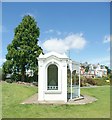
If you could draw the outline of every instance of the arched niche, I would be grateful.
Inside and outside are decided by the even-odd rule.
[[[50,64],[47,68],[47,90],[58,90],[58,66],[54,64]]]

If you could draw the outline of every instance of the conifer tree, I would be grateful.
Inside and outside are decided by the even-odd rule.
[[[7,48],[8,52],[6,56],[6,61],[3,66],[4,70],[7,74],[8,72],[17,73],[21,73],[21,80],[24,81],[25,79],[26,70],[28,70],[29,69],[35,71],[33,72],[37,72],[38,68],[38,64],[37,57],[38,57],[41,52],[42,54],[42,49],[38,44],[38,40],[40,33],[39,27],[38,27],[36,22],[34,18],[33,17],[29,15],[25,15],[23,18],[21,23],[15,28],[14,33],[14,37],[11,44],[9,44]]]

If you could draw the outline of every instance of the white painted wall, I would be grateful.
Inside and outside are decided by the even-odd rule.
[[[51,53],[48,53],[44,55],[41,54],[38,59],[39,66],[38,79],[38,100],[39,102],[48,101],[60,101],[67,102],[67,64],[68,58],[64,53],[63,55],[53,52],[49,52]],[[58,66],[58,90],[47,90],[47,68],[50,64],[54,64]]]

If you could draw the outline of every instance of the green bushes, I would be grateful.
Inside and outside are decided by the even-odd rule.
[[[21,75],[19,74],[14,74],[12,75],[11,76],[11,80],[17,82],[21,80]]]
[[[81,79],[80,83],[81,87],[86,86],[95,85],[99,86],[106,85],[110,85],[110,82],[105,81],[110,79],[107,78],[109,77],[96,78],[87,78],[83,76],[82,75],[80,81]]]
[[[97,83],[95,84],[99,86],[106,85],[110,85],[110,83],[105,81],[108,79],[98,78],[94,78],[94,81]]]
[[[38,76],[37,75],[31,76],[27,76],[26,74],[25,79],[24,81],[21,80],[21,74],[13,73],[15,74],[10,75],[12,74],[8,74],[11,76],[9,77],[8,77],[4,74],[2,74],[2,80],[3,80],[9,83],[21,81],[22,82],[33,83],[34,82],[38,82]]]
[[[87,79],[87,83],[91,85],[97,85],[96,81],[92,78],[85,78]]]
[[[8,83],[12,83],[13,81],[10,79],[6,79],[7,84]]]
[[[26,76],[25,82],[29,82],[30,83],[39,81],[37,80],[38,76],[36,75],[32,76],[28,77],[30,76]]]

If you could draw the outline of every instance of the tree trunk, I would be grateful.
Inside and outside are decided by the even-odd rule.
[[[21,81],[24,82],[25,80],[25,76],[26,70],[25,72],[25,67],[23,65],[21,73],[22,77],[21,75]]]

